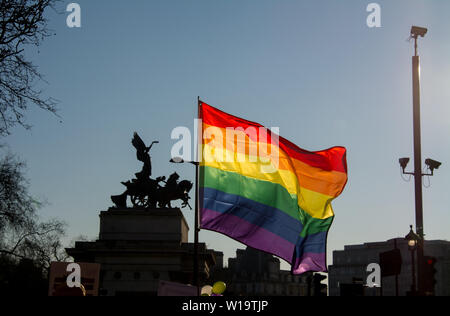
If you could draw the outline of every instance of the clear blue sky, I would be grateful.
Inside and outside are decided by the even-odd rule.
[[[67,240],[81,234],[96,238],[99,227],[99,212],[111,206],[109,196],[124,191],[120,181],[128,179],[141,168],[130,141],[135,129],[147,143],[156,139],[161,142],[152,150],[154,175],[166,175],[175,170],[184,178],[193,179],[193,169],[188,166],[175,166],[168,163],[172,141],[170,131],[177,126],[193,127],[197,97],[228,112],[266,125],[280,127],[280,134],[307,150],[318,150],[341,144],[348,149],[349,182],[344,192],[334,203],[336,218],[329,235],[328,256],[330,262],[332,251],[349,244],[384,240],[405,235],[414,220],[414,200],[413,181],[405,183],[400,176],[398,157],[413,156],[411,70],[412,43],[406,41],[412,24],[429,27],[429,34],[419,42],[422,67],[422,124],[423,158],[431,157],[444,163],[431,180],[431,188],[424,190],[425,230],[428,239],[450,239],[450,214],[448,189],[450,185],[450,34],[450,1],[424,0],[377,1],[381,6],[382,28],[368,28],[366,7],[371,1],[228,0],[92,1],[80,0],[82,15],[82,29],[70,29],[65,25],[66,15],[48,14],[56,35],[45,40],[39,50],[28,52],[46,78],[45,92],[61,101],[59,105],[62,122],[45,112],[34,109],[28,112],[27,121],[35,126],[30,132],[16,127],[6,141],[12,150],[27,162],[32,194],[50,203],[40,211],[44,218],[58,217],[69,224]],[[224,251],[226,257],[233,256],[239,244],[217,233],[201,231],[200,238],[214,249]],[[185,209],[184,214],[192,228],[193,213]]]

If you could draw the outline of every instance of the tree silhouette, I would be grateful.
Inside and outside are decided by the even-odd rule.
[[[13,156],[9,154],[0,160],[0,256],[5,256],[13,257],[17,259],[28,259],[33,261],[37,266],[45,269],[49,267],[52,261],[62,261],[67,258],[60,241],[65,229],[65,224],[57,220],[52,220],[45,222],[40,222],[36,211],[41,205],[41,203],[28,194],[28,184],[23,174],[24,163],[19,161]]]
[[[44,14],[48,8],[54,8],[54,4],[59,0],[0,0],[0,136],[8,135],[10,128],[18,124],[26,128],[30,127],[23,119],[29,103],[56,114],[56,100],[52,98],[46,98],[42,96],[42,91],[36,88],[36,83],[44,81],[36,66],[24,57],[25,48],[29,46],[39,46],[43,39],[51,35]]]

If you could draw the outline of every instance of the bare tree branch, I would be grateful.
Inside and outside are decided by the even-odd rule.
[[[11,251],[11,253],[15,253],[15,252],[22,242],[23,241],[27,238],[33,236],[33,235],[42,236],[49,234],[49,233],[57,231],[58,229],[57,225],[55,225],[55,226],[51,228],[44,231],[32,231],[24,234],[19,238]]]
[[[26,60],[23,54],[26,46],[33,45],[38,47],[43,39],[51,35],[47,27],[47,20],[44,14],[48,8],[55,8],[55,4],[60,0],[0,0],[0,136],[8,135],[10,128],[18,124],[26,128],[31,127],[24,120],[24,116],[29,104],[33,104],[56,115],[57,100],[50,98],[42,98],[42,92],[34,87],[40,82],[45,82],[35,66],[30,62]]]
[[[13,256],[21,259],[27,259],[27,258],[18,254],[16,254],[10,251],[5,250],[1,250],[0,248],[0,253]]]

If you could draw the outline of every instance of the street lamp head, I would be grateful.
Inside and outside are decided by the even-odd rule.
[[[407,240],[409,248],[412,250],[414,250],[416,247],[420,238],[413,230],[413,226],[411,224],[410,227],[410,231],[405,237],[406,241]]]
[[[416,26],[412,26],[411,31],[411,37],[416,38],[420,36],[423,37],[427,34],[428,30],[427,28],[420,27]]]
[[[184,163],[184,162],[183,158],[179,157],[173,157],[170,161],[171,163],[175,163],[179,164]]]
[[[436,169],[439,169],[440,165],[441,167],[441,162],[436,161],[428,158],[428,159],[425,160],[425,164],[429,167],[432,172]]]
[[[417,241],[415,240],[409,240],[408,242],[408,246],[411,248],[415,248],[416,244],[417,246]]]
[[[400,159],[399,160],[400,166],[402,167],[403,171],[404,171],[408,164],[410,160],[410,158],[402,158]]]

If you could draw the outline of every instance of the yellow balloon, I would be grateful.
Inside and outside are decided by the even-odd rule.
[[[226,288],[226,284],[224,282],[220,281],[219,281],[214,284],[212,289],[212,293],[217,294],[221,294],[225,292]]]

